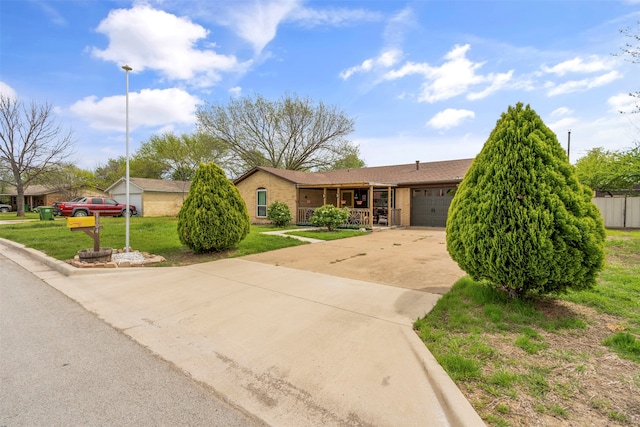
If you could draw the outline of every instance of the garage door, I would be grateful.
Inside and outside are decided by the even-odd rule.
[[[454,196],[447,195],[449,188],[412,188],[411,213],[411,226],[418,226],[441,227],[446,227],[447,214],[449,206]]]
[[[142,198],[142,194],[138,194],[130,193],[129,196],[131,205],[135,206],[137,210],[138,216],[143,216]],[[126,204],[126,194],[113,194],[113,198],[120,203]]]

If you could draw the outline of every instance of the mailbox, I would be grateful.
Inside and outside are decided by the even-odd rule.
[[[74,228],[91,227],[95,227],[96,223],[96,220],[94,216],[88,216],[84,217],[66,217],[67,224],[67,228]]]

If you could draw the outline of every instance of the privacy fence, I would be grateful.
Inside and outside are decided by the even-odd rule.
[[[605,223],[605,227],[610,228],[640,228],[640,197],[597,197],[592,200],[597,205],[600,210]]]

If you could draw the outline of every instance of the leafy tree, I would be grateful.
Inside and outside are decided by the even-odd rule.
[[[10,171],[10,184],[15,185],[17,194],[17,216],[25,216],[24,195],[25,188],[42,174],[67,159],[72,152],[73,146],[72,131],[64,132],[60,126],[56,124],[52,106],[48,104],[37,104],[33,102],[27,107],[19,100],[0,94],[0,163]]]
[[[200,131],[224,142],[230,153],[230,165],[239,173],[256,166],[265,166],[293,170],[316,170],[329,167],[341,159],[353,152],[353,146],[345,138],[354,130],[354,121],[336,108],[321,103],[315,103],[308,98],[302,99],[295,96],[284,96],[276,101],[270,101],[261,96],[231,99],[227,105],[212,105],[209,109],[201,108],[197,111],[198,126]]]
[[[289,208],[287,204],[283,202],[275,201],[267,207],[267,218],[273,222],[276,226],[280,227],[284,227],[290,224],[293,219],[292,215]]]
[[[606,193],[621,192],[633,193],[633,186],[640,183],[640,145],[630,150],[614,151],[607,151],[600,147],[589,150],[587,154],[581,158],[576,163],[576,172],[580,182],[589,187]]]
[[[120,179],[126,177],[126,156],[121,156],[115,159],[108,159],[106,163],[98,166],[95,170],[96,184],[98,188],[106,189]],[[130,177],[137,178],[161,179],[163,172],[161,165],[146,158],[138,157],[135,153],[130,159]]]
[[[332,231],[348,220],[349,216],[349,212],[347,208],[339,208],[333,205],[327,204],[315,209],[309,220],[311,224],[322,227],[327,227],[328,231]]]
[[[96,180],[93,172],[82,169],[70,163],[63,163],[48,170],[32,181],[33,184],[41,184],[61,194],[62,200],[70,200],[81,195],[83,187],[95,187]]]
[[[196,172],[189,192],[179,213],[177,227],[180,241],[195,252],[200,253],[222,251],[235,245],[245,238],[250,230],[250,219],[245,203],[236,187],[226,177],[222,169],[213,163],[201,165]]]
[[[174,132],[151,136],[148,141],[142,143],[141,147],[136,152],[135,158],[155,165],[163,179],[190,181],[201,163],[221,163],[226,155],[226,144],[208,135],[201,133],[174,135]]]
[[[558,293],[571,289],[584,289],[594,286],[597,272],[603,267],[605,230],[598,208],[591,201],[591,190],[580,183],[555,135],[542,121],[535,111],[528,106],[519,103],[503,114],[461,183],[451,203],[446,229],[448,250],[453,259],[474,279],[486,281],[490,286],[502,289],[514,298],[532,294]]]
[[[355,169],[363,168],[367,165],[364,160],[360,158],[360,152],[358,146],[351,146],[345,149],[345,153],[342,158],[338,158],[335,163],[325,168],[319,168],[320,171],[332,170]]]

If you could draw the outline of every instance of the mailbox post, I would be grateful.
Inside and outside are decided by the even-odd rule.
[[[94,251],[96,252],[100,251],[100,229],[102,228],[99,221],[100,217],[99,212],[95,212],[93,217],[67,217],[67,226],[72,232],[76,231],[80,231],[84,232],[92,238],[94,242]]]

